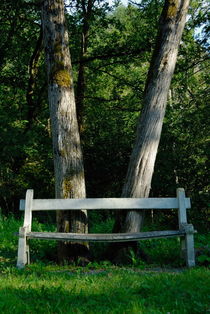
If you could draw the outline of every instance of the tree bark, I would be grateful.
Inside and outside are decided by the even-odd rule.
[[[69,47],[69,41],[67,29],[65,24],[64,5],[63,0],[44,0],[42,7],[42,19],[44,43],[46,59],[48,80],[48,95],[50,112],[54,159],[55,183],[55,190],[56,198],[85,198],[86,196],[84,173],[83,160],[76,114],[75,100],[71,62]],[[87,215],[86,211],[76,212],[78,211],[62,211],[57,214],[57,224],[58,232],[66,232],[87,233]],[[72,257],[73,252],[76,252],[81,256],[87,253],[87,245],[78,243],[79,251],[65,243],[61,243],[58,250],[59,260],[68,259]]]
[[[42,48],[43,34],[42,29],[40,29],[40,33],[33,53],[30,60],[29,67],[29,77],[27,91],[26,98],[28,107],[27,118],[27,125],[25,131],[26,132],[31,129],[38,108],[40,104],[40,102],[36,100],[35,99],[35,94],[36,80],[38,72],[38,65],[43,47]]]
[[[76,96],[77,117],[80,131],[80,135],[83,130],[83,121],[84,101],[86,84],[85,79],[85,64],[83,61],[87,53],[88,43],[89,31],[90,25],[90,21],[92,14],[92,10],[94,1],[92,0],[88,0],[87,5],[85,0],[81,0],[81,4],[83,16],[83,21],[81,39],[81,46],[80,51],[79,66],[77,83]]]
[[[122,197],[148,197],[150,192],[152,178],[162,127],[171,80],[173,75],[177,58],[178,49],[186,20],[186,16],[189,4],[189,0],[166,0],[163,9],[160,20],[160,26],[151,62],[144,93],[143,108],[137,127],[136,139],[133,150],[131,155],[127,173],[122,193]],[[142,226],[144,214],[143,212],[128,211],[124,216],[122,212],[117,218],[114,228],[115,232],[138,232]]]

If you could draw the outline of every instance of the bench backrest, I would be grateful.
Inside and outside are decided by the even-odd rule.
[[[179,208],[179,203],[177,198],[118,198],[94,198],[90,199],[33,199],[31,211],[56,210],[86,210],[109,209],[113,210],[118,209],[133,209],[137,210],[142,209],[173,209]],[[190,199],[185,197],[185,207],[190,209]],[[25,200],[20,200],[20,210],[25,210]]]
[[[117,209],[135,210],[158,209],[179,209],[179,224],[187,223],[186,209],[191,207],[190,199],[185,197],[184,189],[180,188],[177,191],[177,198],[95,198],[73,199],[33,199],[33,190],[27,190],[25,200],[20,200],[20,210],[25,210],[25,214],[24,225],[31,225],[32,211],[55,210],[87,210],[110,209],[114,210]]]

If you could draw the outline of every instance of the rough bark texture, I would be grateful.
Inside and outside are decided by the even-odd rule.
[[[44,0],[42,7],[42,16],[43,34],[46,58],[48,79],[48,95],[50,111],[54,158],[55,180],[55,190],[56,198],[86,198],[83,162],[76,112],[74,91],[72,75],[71,62],[69,48],[69,40],[67,30],[65,25],[64,6],[63,0]],[[87,216],[86,211],[75,212],[63,211],[57,214],[57,222],[58,232],[70,232],[87,233]],[[71,257],[74,248],[70,253],[68,246],[61,243],[59,247],[59,259],[68,259],[69,253]],[[79,247],[85,246],[79,243]]]
[[[177,58],[178,49],[186,20],[186,16],[189,4],[189,0],[166,0],[160,20],[160,28],[158,34],[145,88],[143,112],[142,110],[138,124],[136,139],[130,160],[125,182],[122,193],[122,197],[148,197],[150,192],[153,171],[162,129],[163,120],[165,113],[167,97]],[[144,213],[138,213],[134,211],[130,211],[124,216],[121,212],[117,219],[114,230],[122,232],[139,232],[142,224]]]

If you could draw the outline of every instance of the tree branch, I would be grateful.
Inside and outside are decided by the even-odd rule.
[[[142,48],[141,49],[139,48],[134,50],[126,51],[125,50],[121,51],[111,51],[110,53],[102,55],[85,56],[80,60],[74,61],[73,64],[83,63],[87,63],[96,60],[105,60],[113,58],[122,57],[137,56],[135,55],[141,54],[151,49],[151,45],[150,47]]]

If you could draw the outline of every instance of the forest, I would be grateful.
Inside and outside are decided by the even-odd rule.
[[[0,4],[0,141],[1,145],[0,182],[0,312],[7,313],[209,313],[210,218],[209,197],[209,128],[210,124],[209,99],[209,46],[210,42],[209,3],[203,0],[132,0],[126,1],[84,0],[2,0]],[[60,198],[176,197],[176,188],[185,188],[186,196],[191,199],[191,208],[187,213],[188,220],[195,227],[195,249],[196,267],[187,271],[180,255],[180,239],[159,239],[142,241],[113,246],[102,243],[69,243],[41,240],[30,240],[31,264],[24,269],[16,269],[18,241],[17,233],[23,222],[23,213],[19,209],[19,200],[25,198],[26,189],[34,189],[35,199]],[[33,230],[40,231],[92,233],[128,232],[175,229],[177,224],[177,213],[174,209],[170,211],[158,210],[148,210],[146,214],[119,210],[118,214],[111,210],[84,212],[34,212]]]
[[[91,2],[92,7],[85,9],[86,1],[73,1],[66,6],[66,14],[73,71],[74,85],[80,129],[81,144],[83,152],[87,197],[119,197],[121,193],[134,141],[138,116],[141,112],[144,88],[152,52],[154,48],[163,1],[152,1],[146,0],[139,3],[131,3],[126,7],[117,2],[110,7],[105,1]],[[1,5],[1,72],[0,76],[1,84],[0,98],[1,132],[0,203],[1,213],[5,215],[12,213],[18,216],[18,203],[27,188],[34,188],[37,199],[45,196],[54,197],[53,155],[47,94],[47,79],[43,46],[39,2],[21,1],[3,1]],[[196,227],[201,231],[207,229],[208,213],[208,156],[209,116],[208,112],[209,82],[209,35],[208,6],[206,1],[191,1],[186,24],[182,38],[175,71],[170,88],[167,107],[149,196],[173,196],[177,187],[184,187],[188,195],[192,198],[193,208],[190,214]]]

